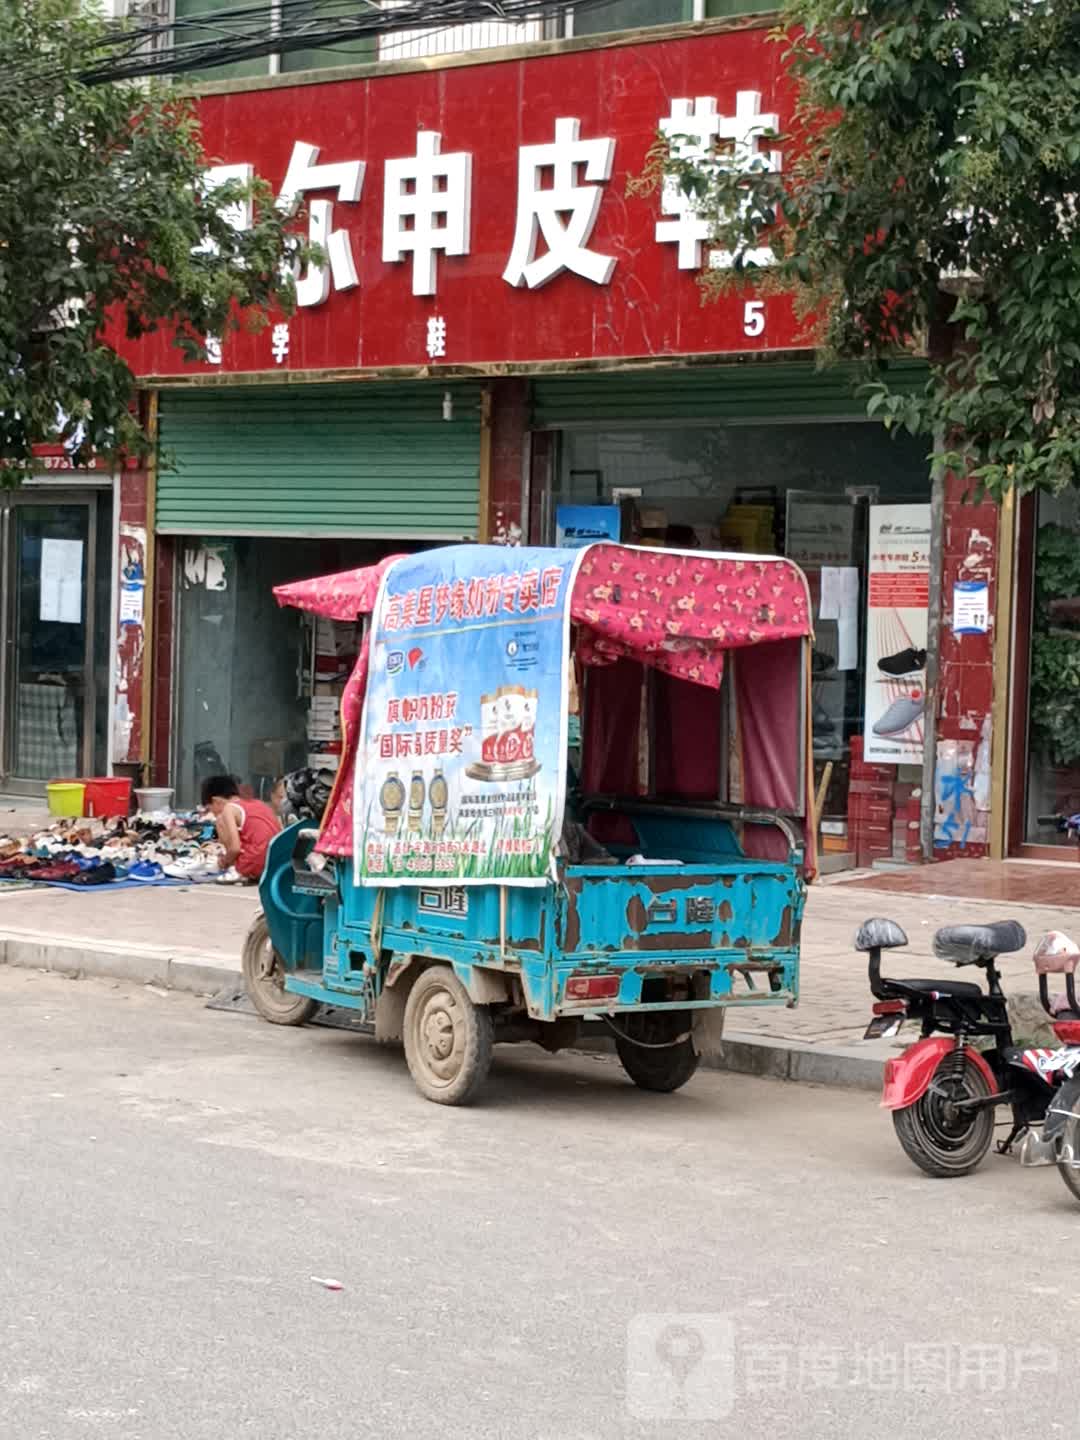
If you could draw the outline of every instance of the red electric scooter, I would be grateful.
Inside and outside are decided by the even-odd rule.
[[[1019,1137],[1041,1124],[1062,1078],[1058,1071],[1046,1068],[1048,1052],[1015,1046],[996,958],[1023,949],[1027,935],[1016,921],[943,927],[934,936],[934,955],[959,967],[973,965],[985,970],[986,987],[956,979],[892,979],[881,975],[881,951],[904,947],[908,939],[899,925],[886,918],[867,919],[856,935],[855,948],[869,955],[869,981],[876,1002],[866,1038],[894,1036],[906,1021],[920,1024],[922,1037],[899,1056],[886,1061],[882,1107],[891,1111],[899,1141],[910,1159],[931,1177],[949,1178],[971,1173],[983,1159],[993,1142],[997,1106],[1008,1106],[1012,1117],[1011,1133],[998,1146],[999,1153],[1008,1154]]]
[[[1055,1036],[1061,1043],[1060,1049],[1040,1051],[1043,1073],[1058,1078],[1059,1087],[1050,1104],[1041,1131],[1029,1130],[1020,1148],[1020,1163],[1029,1166],[1056,1164],[1063,1180],[1073,1197],[1080,1202],[1080,1003],[1076,994],[1075,977],[1080,960],[1080,947],[1064,932],[1052,931],[1043,937],[1034,953],[1041,1003],[1052,1019]],[[1052,973],[1064,975],[1065,994],[1053,996],[1049,994],[1049,977]]]

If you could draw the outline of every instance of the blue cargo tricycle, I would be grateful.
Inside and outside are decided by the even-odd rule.
[[[460,545],[392,559],[377,567],[280,588],[277,599],[337,619],[363,621],[364,643],[342,702],[342,764],[321,829],[295,824],[273,840],[260,886],[262,908],[244,944],[244,979],[257,1010],[274,1024],[302,1024],[322,1005],[347,1008],[383,1042],[402,1042],[415,1085],[430,1100],[459,1105],[475,1097],[486,1080],[496,1042],[532,1041],[553,1052],[595,1031],[610,1036],[628,1077],[647,1091],[676,1091],[718,1047],[727,1009],[796,1004],[805,883],[814,865],[809,731],[810,609],[805,578],[788,560],[597,544],[578,551]]]

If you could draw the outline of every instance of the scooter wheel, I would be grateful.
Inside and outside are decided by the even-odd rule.
[[[253,922],[245,939],[242,956],[242,966],[246,990],[256,1009],[263,1018],[275,1024],[298,1026],[309,1020],[319,1006],[314,999],[286,991],[284,987],[285,967],[271,940],[265,916],[259,914]]]
[[[934,1073],[927,1091],[914,1104],[893,1113],[894,1126],[901,1145],[910,1159],[927,1174],[936,1178],[953,1178],[970,1173],[980,1164],[991,1144],[994,1132],[994,1112],[992,1106],[968,1112],[957,1108],[957,1102],[984,1099],[991,1093],[984,1075],[969,1057],[958,1068],[955,1056],[951,1054],[945,1057]]]
[[[1059,1174],[1073,1198],[1080,1202],[1080,1123],[1075,1118],[1067,1121],[1060,1148],[1064,1156],[1076,1157],[1073,1164],[1059,1154],[1058,1165]]]

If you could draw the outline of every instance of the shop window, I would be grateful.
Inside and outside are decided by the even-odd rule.
[[[280,72],[284,73],[338,66],[371,63],[376,57],[376,40],[372,37],[351,41],[343,40],[324,47],[283,52],[280,57]],[[294,20],[309,21],[319,20],[328,24],[338,17],[355,18],[359,13],[355,0],[308,0],[301,12],[293,8],[290,13]]]
[[[668,425],[567,429],[558,436],[554,483],[540,527],[549,543],[578,543],[585,538],[613,538],[648,546],[790,556],[807,574],[815,620],[811,710],[815,791],[820,800],[820,842],[826,868],[840,868],[877,859],[914,858],[906,830],[919,810],[922,668],[925,664],[925,613],[922,631],[903,607],[875,613],[874,627],[868,627],[868,574],[873,506],[920,506],[929,529],[930,481],[926,440],[888,436],[880,426],[862,422],[804,424]],[[862,764],[868,697],[875,707],[869,722],[873,727],[887,711],[911,718],[895,751],[908,758],[868,769]],[[899,722],[873,733],[892,737]],[[859,784],[851,790],[852,766]]]
[[[230,0],[174,0],[174,18],[186,23],[174,33],[174,42],[178,48],[186,44],[205,44],[211,41],[237,37],[249,32],[255,34],[264,33],[270,22],[270,8],[268,3],[265,15],[253,10],[236,16],[237,6]],[[232,64],[181,73],[180,79],[184,81],[241,79],[266,75],[270,69],[268,56],[260,56]],[[217,12],[231,12],[227,24],[215,24],[214,17]]]
[[[693,13],[692,0],[609,0],[609,3],[592,4],[574,11],[573,18],[573,35],[581,36],[633,28],[670,24],[692,19]]]
[[[1028,738],[1026,838],[1028,843],[1074,845],[1066,822],[1080,811],[1080,497],[1073,491],[1059,496],[1039,497],[1034,569],[1034,591],[1032,611]]]
[[[618,30],[676,23],[697,18],[721,18],[774,12],[778,7],[767,0],[704,0],[704,6],[695,5],[694,0],[609,0],[573,11],[573,35],[582,36]]]
[[[352,41],[342,40],[329,45],[260,56],[230,64],[185,73],[183,78],[201,80],[228,80],[371,62],[376,56],[376,40],[372,37]],[[174,16],[177,21],[187,22],[175,35],[176,45],[204,44],[211,40],[263,35],[274,27],[280,8],[268,0],[264,9],[237,7],[233,0],[174,0]],[[337,18],[355,18],[358,13],[355,0],[291,0],[288,12],[290,28],[317,21],[330,24]]]
[[[720,18],[762,13],[775,13],[779,8],[779,4],[770,4],[765,0],[705,0],[705,15],[709,18]]]

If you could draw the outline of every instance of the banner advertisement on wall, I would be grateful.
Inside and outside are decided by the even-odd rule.
[[[871,506],[869,513],[869,543],[864,758],[871,763],[918,764],[923,760],[925,681],[929,595],[931,514],[929,504]]]
[[[548,878],[562,819],[568,700],[568,608],[574,556],[566,551],[464,546],[401,559],[388,572],[376,611],[354,801],[354,861],[357,883],[376,885],[542,884]]]

